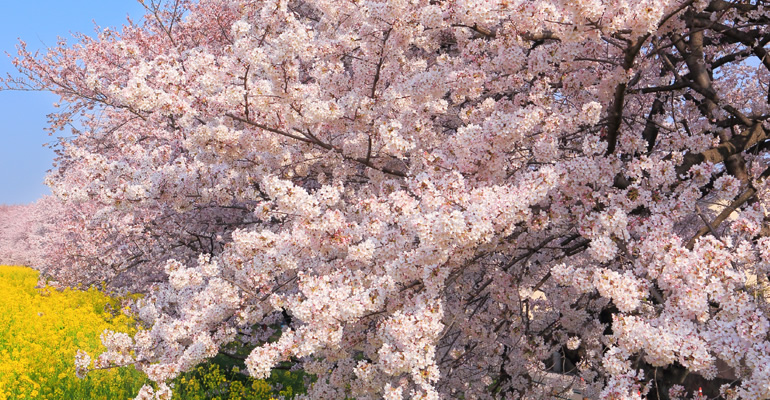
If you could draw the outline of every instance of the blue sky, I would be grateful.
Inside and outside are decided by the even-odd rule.
[[[54,155],[50,149],[45,148],[42,144],[55,141],[45,133],[46,115],[54,111],[52,104],[58,99],[53,94],[42,92],[18,92],[0,91],[0,204],[29,203],[50,192],[42,183],[46,173],[51,167]],[[0,15],[0,74],[15,73],[11,60],[5,53],[14,54],[19,38],[25,41],[30,49],[43,49],[56,43],[57,37],[61,36],[72,42],[71,33],[82,32],[91,35],[94,31],[94,22],[100,26],[118,27],[124,24],[128,15],[138,22],[143,14],[143,8],[136,0],[31,0],[6,2]]]

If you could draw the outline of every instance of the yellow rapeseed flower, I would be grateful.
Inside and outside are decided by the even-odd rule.
[[[126,316],[113,317],[103,312],[109,303],[114,307],[119,302],[94,289],[83,291],[66,289],[61,291],[50,288],[34,289],[38,279],[38,272],[29,268],[14,266],[0,266],[0,296],[4,301],[0,303],[0,399],[37,399],[41,398],[70,399],[98,398],[121,399],[133,398],[147,378],[131,367],[115,370],[95,371],[83,381],[76,378],[74,368],[74,356],[79,348],[95,355],[105,350],[100,341],[100,334],[106,329],[131,333],[135,332],[135,323]]]
[[[39,272],[29,268],[16,266],[0,266],[0,337],[0,400],[35,399],[68,400],[97,399],[114,400],[133,399],[143,385],[150,382],[142,373],[131,367],[92,371],[82,380],[75,376],[74,358],[77,351],[82,350],[96,356],[105,350],[99,338],[104,329],[134,334],[137,328],[134,320],[124,314],[121,299],[109,297],[95,288],[85,290],[44,288],[35,290]],[[303,387],[295,372],[275,376],[282,389],[276,389],[268,382],[245,377],[237,367],[221,369],[216,363],[208,363],[182,375],[174,381],[174,400],[272,400],[279,396],[290,399]]]

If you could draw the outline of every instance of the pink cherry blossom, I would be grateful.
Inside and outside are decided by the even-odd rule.
[[[634,0],[619,3],[599,0],[473,1],[207,1],[143,2],[149,11],[142,21],[61,42],[41,56],[29,52],[22,41],[15,63],[21,74],[4,79],[8,89],[48,89],[61,97],[59,112],[51,116],[51,132],[79,126],[59,141],[57,162],[47,181],[55,195],[33,206],[0,209],[7,221],[34,220],[35,232],[16,224],[2,233],[2,257],[34,265],[64,286],[93,285],[145,294],[131,306],[144,328],[132,338],[105,332],[106,353],[94,357],[98,366],[135,365],[159,385],[142,389],[137,398],[167,398],[171,390],[164,382],[235,346],[247,356],[243,368],[261,378],[282,362],[317,376],[306,398],[548,398],[554,387],[580,391],[587,398],[624,399],[669,395],[673,398],[769,398],[767,272],[770,264],[768,161],[768,9],[757,2]],[[94,367],[89,354],[77,355],[78,375]]]

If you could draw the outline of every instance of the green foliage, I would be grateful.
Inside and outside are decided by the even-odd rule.
[[[227,370],[217,363],[225,357],[219,356],[207,364],[199,366],[194,370],[184,374],[174,381],[174,399],[185,400],[253,400],[292,399],[296,394],[304,393],[303,379],[304,373],[280,370],[274,371],[268,380],[257,380],[243,374],[237,366]]]

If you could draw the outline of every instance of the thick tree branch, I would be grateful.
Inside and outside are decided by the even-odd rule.
[[[608,114],[607,125],[607,136],[606,138],[608,145],[606,153],[608,155],[614,153],[617,143],[623,112],[625,95],[627,86],[627,81],[617,85],[614,92],[612,105]],[[631,46],[626,49],[624,53],[623,69],[628,70],[633,67],[634,61],[640,51],[642,46],[650,35],[646,35],[636,39]]]
[[[733,155],[738,154],[760,142],[768,138],[766,131],[760,123],[757,123],[742,134],[734,136],[732,139],[717,146],[700,153],[689,153],[685,154],[683,163],[677,169],[677,173],[680,175],[686,174],[692,166],[705,162],[718,163],[725,161],[729,157]]]
[[[735,211],[752,198],[757,192],[756,188],[751,186],[746,190],[735,200],[720,213],[710,224],[704,219],[705,225],[690,239],[686,245],[687,249],[692,250],[697,239],[709,232],[715,233],[721,224],[723,222]],[[767,168],[760,176],[758,180],[762,181],[770,177],[770,168]]]

